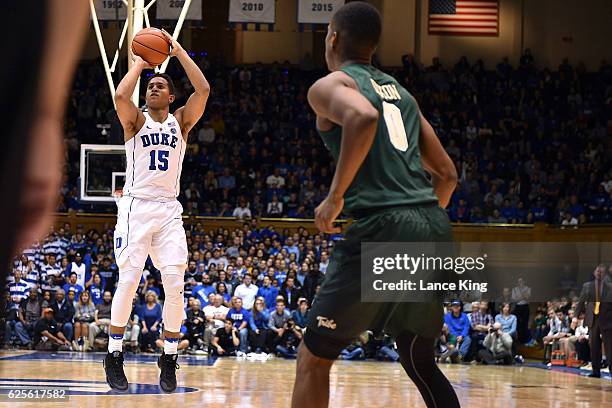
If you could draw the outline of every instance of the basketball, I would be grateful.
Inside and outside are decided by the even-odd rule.
[[[151,27],[140,30],[134,37],[132,43],[132,51],[150,64],[154,66],[162,64],[168,56],[170,49],[170,44],[160,29]]]

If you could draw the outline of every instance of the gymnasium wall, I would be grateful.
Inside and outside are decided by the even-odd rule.
[[[283,61],[287,60],[296,64],[307,53],[312,54],[313,46],[312,42],[313,34],[299,32],[297,22],[297,1],[276,1],[276,22],[273,32],[258,31],[251,31],[237,32],[236,39],[236,61],[244,63]]]
[[[583,61],[589,70],[595,70],[599,68],[601,60],[605,59],[612,62],[612,0],[589,0],[584,2],[572,0],[525,0],[525,48],[531,48],[536,58],[536,64],[543,66],[549,66],[556,69],[564,57],[568,57],[571,63],[575,65],[578,61]]]
[[[378,52],[379,58],[384,66],[399,66],[401,55],[410,53],[416,55],[425,65],[429,65],[434,57],[439,57],[444,65],[454,64],[462,54],[473,60],[481,57],[488,67],[492,67],[504,56],[509,57],[512,63],[517,63],[523,48],[532,48],[538,66],[548,66],[556,69],[564,57],[568,57],[573,64],[583,60],[589,69],[597,69],[602,59],[612,60],[612,48],[609,43],[612,36],[612,0],[590,0],[586,3],[573,0],[500,0],[500,37],[472,37],[432,36],[428,34],[427,14],[429,0],[367,0],[382,12],[384,20],[382,37]],[[230,31],[227,22],[227,0],[204,3],[205,28],[181,33],[181,39],[185,46],[197,51],[221,52],[229,62],[246,63],[282,61],[287,60],[297,64],[308,52],[317,61],[322,62],[324,33],[300,32],[297,22],[297,0],[276,0],[276,22],[273,32],[261,31]],[[84,59],[99,58],[99,53],[92,28],[84,52]],[[102,32],[108,48],[116,47],[120,32],[111,25]]]

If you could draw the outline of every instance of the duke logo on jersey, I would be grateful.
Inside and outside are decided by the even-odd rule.
[[[170,138],[171,135],[163,133],[152,133],[150,134],[146,134],[139,136],[142,142],[142,146],[146,148],[152,145],[154,146],[161,145],[169,146],[176,149],[176,143],[178,140],[177,136],[172,136],[171,141]],[[175,132],[177,130],[171,129]]]

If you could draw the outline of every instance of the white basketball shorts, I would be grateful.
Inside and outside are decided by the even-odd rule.
[[[143,268],[149,254],[155,267],[160,269],[166,266],[187,264],[188,252],[185,232],[182,219],[183,206],[176,200],[165,202],[159,202],[124,196],[118,201],[118,213],[114,236],[114,246],[116,262],[120,269],[128,266],[128,261],[132,267]]]

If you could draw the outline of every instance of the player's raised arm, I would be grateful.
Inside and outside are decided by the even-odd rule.
[[[149,64],[137,55],[132,55],[134,62],[131,68],[118,85],[114,97],[117,113],[124,130],[124,138],[126,141],[132,138],[144,124],[145,120],[143,113],[140,110],[131,100],[133,94],[138,80],[139,79],[143,69],[150,68]]]
[[[315,210],[316,225],[322,232],[336,232],[338,228],[333,228],[332,223],[342,210],[344,194],[352,182],[371,148],[376,132],[378,117],[378,112],[371,104],[351,83],[352,79],[342,72],[335,72],[317,81],[308,91],[308,101],[319,118],[323,118],[342,126],[342,142],[335,173],[330,188],[329,196]]]
[[[171,43],[171,49],[170,56],[175,56],[181,64],[194,89],[187,102],[184,107],[178,108],[174,114],[180,124],[181,130],[184,138],[187,139],[189,131],[202,116],[210,93],[210,86],[203,73],[200,69],[178,42],[174,39],[165,30],[161,30]]]
[[[453,162],[441,144],[433,128],[419,111],[421,126],[419,145],[423,167],[430,173],[435,194],[438,198],[440,207],[444,208],[448,206],[453,192],[457,183],[457,174],[455,166]]]

